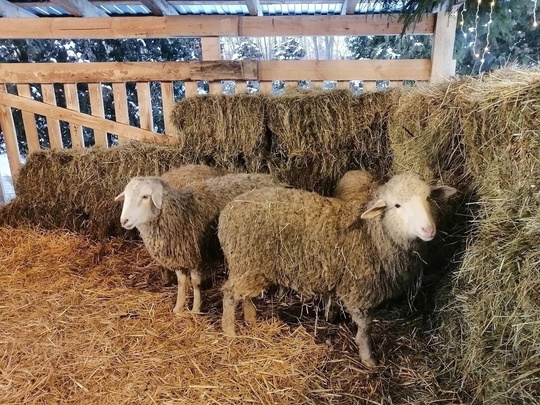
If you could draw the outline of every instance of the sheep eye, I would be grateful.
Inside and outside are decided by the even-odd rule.
[[[143,194],[142,199],[147,199],[151,196],[147,195],[144,195]]]
[[[402,206],[399,204],[395,204],[395,206],[394,204],[395,208],[399,208]]]

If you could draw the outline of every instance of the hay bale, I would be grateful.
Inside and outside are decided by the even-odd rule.
[[[268,99],[268,126],[272,134],[272,152],[273,158],[270,167],[271,172],[276,173],[285,181],[299,188],[318,192],[324,195],[330,195],[337,181],[347,170],[362,169],[385,174],[390,165],[388,145],[386,141],[386,120],[391,92],[380,92],[368,93],[357,98],[348,90],[295,90]]]
[[[31,154],[22,168],[17,183],[17,196],[11,203],[0,209],[0,223],[13,225],[28,224],[41,226],[49,229],[62,228],[82,233],[96,239],[106,238],[117,235],[136,235],[133,231],[128,233],[120,227],[119,220],[121,205],[113,201],[114,197],[121,192],[131,177],[139,175],[159,175],[172,167],[194,162],[188,160],[176,147],[137,143],[132,143],[108,149],[94,148],[83,150],[48,150]]]
[[[180,147],[184,155],[193,159],[203,160],[231,171],[239,171],[260,172],[264,171],[266,155],[269,149],[269,141],[266,136],[265,117],[265,104],[266,96],[261,94],[256,95],[237,94],[233,95],[210,95],[183,99],[176,104],[171,114],[171,120],[177,130],[177,136],[180,142]]]
[[[394,171],[415,170],[430,178],[456,186],[463,192],[462,205],[455,207],[454,212],[463,216],[449,226],[452,237],[433,249],[430,257],[431,269],[445,263],[444,257],[452,257],[455,263],[450,286],[443,287],[440,300],[442,329],[450,372],[477,401],[492,403],[529,403],[540,397],[540,362],[540,345],[537,338],[540,334],[540,304],[538,300],[540,243],[538,180],[540,176],[539,156],[538,103],[540,99],[540,70],[512,71],[506,70],[481,78],[460,78],[436,85],[428,85],[404,91],[390,117],[390,134],[394,157]],[[413,137],[404,133],[403,126],[412,131]]]

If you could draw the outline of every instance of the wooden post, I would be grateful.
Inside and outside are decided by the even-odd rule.
[[[50,117],[46,117],[50,146],[51,149],[63,149],[63,144],[61,134],[61,130],[59,120]],[[41,86],[43,98],[44,103],[55,106],[57,105],[57,101],[53,84],[42,84]]]
[[[196,81],[186,81],[185,83],[184,81],[185,89],[185,96],[186,98],[190,97],[194,97],[198,95],[198,82]]]
[[[114,102],[115,116],[117,122],[129,125],[129,115],[127,101],[127,97],[125,83],[112,83],[113,91]],[[124,143],[120,136],[118,139],[118,143]]]
[[[104,118],[104,111],[103,96],[102,92],[101,83],[88,83],[91,110],[91,114],[96,117]],[[102,130],[94,129],[94,136],[95,146],[108,147],[107,132]]]
[[[363,81],[363,92],[370,91],[375,91],[376,89],[376,81]]]
[[[153,131],[153,119],[151,97],[150,86],[149,82],[138,82],[136,86],[138,101],[139,112],[140,122],[140,127],[149,131]]]
[[[435,30],[433,35],[432,60],[430,79],[432,83],[448,77],[455,75],[456,62],[453,58],[455,36],[458,14],[457,10],[448,13],[441,10],[436,15],[436,21]]]
[[[66,107],[71,110],[80,111],[79,99],[78,98],[77,84],[64,84],[64,90],[66,102]],[[70,123],[71,140],[72,144],[72,148],[77,149],[84,149],[84,139],[81,125]]]
[[[7,104],[0,104],[0,125],[2,128],[8,159],[10,170],[14,186],[18,175],[21,164],[18,143],[11,107]],[[6,93],[7,91],[5,84],[0,84],[0,93]]]
[[[171,121],[171,113],[175,103],[174,96],[174,90],[172,82],[161,82],[162,100],[163,113],[164,127],[164,131],[166,135],[170,135],[175,132],[174,127]]]
[[[219,37],[201,37],[202,55],[202,61],[221,60],[221,56],[220,41]],[[221,81],[209,81],[209,94],[222,94],[222,85]]]
[[[34,114],[30,112],[25,111],[21,111],[22,115],[24,130],[28,147],[29,152],[32,152],[40,150],[39,136],[37,131],[36,118]],[[26,84],[17,84],[17,91],[20,96],[30,99],[32,99],[30,85]]]

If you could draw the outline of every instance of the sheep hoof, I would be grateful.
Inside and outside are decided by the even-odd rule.
[[[234,327],[231,328],[229,327],[225,328],[223,328],[223,331],[226,336],[232,338],[236,337],[236,333]]]
[[[377,367],[378,363],[377,362],[373,357],[368,357],[370,358],[361,359],[362,362],[366,367],[371,368]]]
[[[183,307],[181,306],[175,306],[173,309],[173,313],[182,313],[183,311]]]

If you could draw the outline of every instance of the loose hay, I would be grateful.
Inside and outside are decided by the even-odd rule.
[[[270,296],[257,304],[264,319],[254,328],[241,328],[242,336],[234,340],[227,339],[219,332],[221,290],[218,283],[208,294],[213,303],[206,315],[174,315],[171,311],[175,289],[162,288],[158,269],[140,244],[119,239],[100,243],[60,231],[49,232],[23,228],[17,229],[1,227],[0,238],[3,248],[0,258],[0,277],[2,308],[0,340],[4,349],[0,360],[3,382],[0,386],[0,403],[85,403],[104,404],[161,403],[226,404],[249,403],[273,404],[324,403],[461,403],[459,397],[446,382],[438,380],[442,370],[436,355],[437,343],[419,319],[405,321],[399,312],[385,313],[385,321],[375,321],[376,345],[386,354],[378,370],[367,370],[360,365],[353,340],[354,332],[346,324],[330,325],[313,316],[316,310],[299,302],[294,295],[276,303]],[[288,320],[288,325],[275,317]]]

